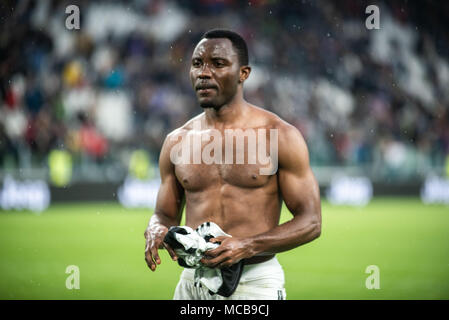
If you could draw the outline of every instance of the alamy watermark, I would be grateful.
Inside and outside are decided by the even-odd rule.
[[[271,175],[277,172],[278,166],[278,129],[269,129],[261,128],[255,129],[249,128],[244,130],[240,129],[225,129],[223,133],[215,128],[203,130],[200,121],[194,121],[192,130],[181,129],[175,134],[170,137],[170,141],[177,143],[171,148],[170,155],[170,160],[175,165],[200,164],[240,164],[259,165],[259,173],[262,175]],[[202,142],[206,142],[205,146]]]
[[[70,14],[66,17],[65,24],[65,25],[68,30],[72,30],[74,29],[79,30],[80,28],[80,10],[78,6],[76,5],[70,5],[66,7],[65,12],[66,14]]]
[[[67,289],[71,290],[76,289],[80,289],[80,271],[78,266],[74,265],[68,265],[66,269],[65,273],[69,275],[66,280],[65,285]]]
[[[365,12],[367,14],[371,14],[366,18],[365,22],[365,25],[368,30],[376,29],[380,29],[380,10],[378,6],[374,5],[370,5],[366,7]]]
[[[366,273],[370,275],[366,278],[365,284],[366,289],[380,289],[380,270],[378,266],[376,265],[370,265],[366,267],[365,272]]]

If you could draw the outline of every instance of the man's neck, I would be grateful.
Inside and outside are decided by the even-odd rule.
[[[226,126],[234,124],[239,120],[247,107],[247,103],[243,98],[242,94],[237,93],[235,97],[228,103],[220,107],[219,109],[209,108],[205,110],[206,123],[213,126]]]

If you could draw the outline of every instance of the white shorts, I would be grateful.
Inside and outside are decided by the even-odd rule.
[[[244,266],[240,281],[234,293],[229,297],[224,297],[217,294],[211,295],[205,286],[195,287],[194,282],[194,269],[185,268],[181,275],[174,294],[173,300],[285,300],[286,298],[284,271],[275,256],[266,262]]]

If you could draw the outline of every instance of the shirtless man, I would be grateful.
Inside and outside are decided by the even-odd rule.
[[[157,249],[165,248],[173,260],[177,259],[176,254],[163,240],[169,228],[180,224],[183,210],[185,205],[186,225],[194,229],[206,221],[214,222],[233,237],[217,237],[209,241],[222,243],[215,249],[209,250],[201,261],[203,265],[213,268],[223,268],[236,263],[243,259],[245,264],[239,285],[230,299],[285,299],[284,274],[274,254],[295,248],[319,237],[321,232],[321,210],[319,188],[310,167],[306,143],[298,130],[274,114],[249,103],[243,98],[243,84],[250,74],[246,43],[239,35],[231,31],[215,29],[206,33],[193,51],[190,72],[190,78],[199,103],[205,111],[168,135],[163,145],[159,161],[161,180],[156,207],[145,232],[146,243],[145,258],[149,268],[154,272],[161,261]],[[238,163],[226,163],[186,163],[173,161],[173,149],[183,133],[202,134],[212,130],[225,136],[225,130],[237,130],[266,130],[268,136],[274,129],[277,133],[277,163],[269,162],[275,166],[272,174],[261,174],[262,164]],[[174,299],[219,299],[218,295],[212,296],[206,291],[193,286],[191,269],[184,269],[175,292]],[[293,216],[287,223],[279,224],[282,200]],[[232,149],[234,153],[244,152],[246,160],[250,155],[247,149],[238,149],[237,144]],[[200,153],[207,142],[202,141]]]

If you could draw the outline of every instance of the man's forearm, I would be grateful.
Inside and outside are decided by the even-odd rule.
[[[158,212],[155,212],[151,217],[148,224],[148,228],[146,229],[152,229],[164,227],[166,228],[170,228],[170,227],[178,224],[176,219],[174,219],[170,218],[165,215],[161,214],[158,214]]]
[[[259,255],[274,254],[292,249],[307,243],[319,237],[321,233],[321,221],[308,219],[304,221],[300,216],[296,216],[291,220],[274,228],[274,229],[250,238],[250,245],[255,255]]]

